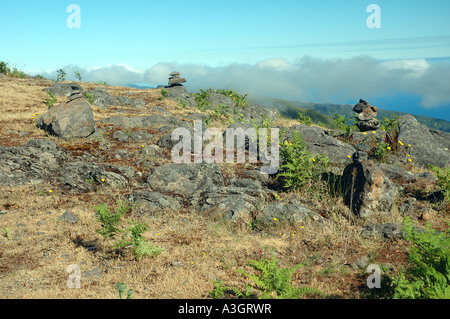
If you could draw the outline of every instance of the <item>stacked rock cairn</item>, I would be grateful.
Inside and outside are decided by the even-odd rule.
[[[180,78],[180,73],[175,71],[170,74],[169,83],[168,83],[170,88],[171,87],[181,85],[181,84],[186,82],[186,79],[184,78]]]
[[[380,127],[380,123],[378,119],[376,119],[378,108],[375,106],[373,106],[368,102],[364,100],[360,99],[359,103],[353,107],[353,111],[357,113],[357,119],[359,120],[356,124],[359,130],[363,132],[377,129]]]

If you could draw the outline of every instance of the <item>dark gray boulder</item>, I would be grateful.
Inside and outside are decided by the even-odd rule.
[[[361,237],[366,239],[374,237],[378,239],[388,240],[391,239],[397,239],[403,237],[402,229],[402,225],[394,223],[380,223],[376,224],[370,224],[363,226],[363,227],[360,233]]]
[[[349,163],[349,157],[355,152],[355,148],[349,144],[343,142],[331,136],[323,129],[319,127],[310,126],[302,124],[289,127],[288,129],[280,142],[289,141],[293,140],[294,132],[300,133],[305,143],[307,150],[313,154],[319,154],[327,156],[330,160],[331,163]]]
[[[159,212],[164,209],[167,209],[175,211],[181,208],[183,208],[177,198],[159,193],[160,192],[144,191],[135,191],[129,196],[129,200],[133,202],[133,209],[135,213],[140,214],[151,214]]]
[[[259,210],[263,207],[263,203],[267,201],[269,197],[267,193],[260,189],[249,188],[245,187],[227,186],[215,186],[205,189],[204,191],[195,193],[190,199],[190,204],[198,209],[201,214],[208,217],[234,223],[239,222],[249,223],[252,219],[253,213]]]
[[[51,140],[31,140],[25,146],[11,147],[0,147],[0,184],[6,186],[19,186],[31,183],[38,183],[49,182],[61,172],[61,164],[68,160],[67,153]]]
[[[361,121],[356,123],[356,125],[360,131],[365,132],[375,130],[377,130],[381,125],[378,119],[374,118],[373,118],[366,121]]]
[[[187,93],[186,89],[184,86],[180,85],[175,85],[177,86],[174,86],[163,88],[168,92],[166,98],[170,100],[175,100],[173,101],[185,103],[189,106],[195,106],[196,104],[195,99],[191,97],[191,95]]]
[[[67,97],[75,93],[84,91],[82,87],[79,84],[75,83],[64,83],[59,82],[55,83],[51,86],[43,90],[47,92],[51,91],[55,96],[67,96]]]
[[[146,104],[146,102],[142,100],[134,99],[132,99],[128,97],[122,96],[118,96],[117,99],[118,103],[122,106],[126,106],[135,108],[140,109],[142,109]]]
[[[311,210],[296,200],[292,200],[290,201],[274,202],[268,205],[257,214],[256,220],[263,224],[267,225],[271,225],[275,223],[283,223],[298,224],[305,223],[310,221],[314,221],[319,222],[323,221],[323,217],[316,213]]]
[[[404,115],[399,117],[399,131],[398,140],[402,142],[404,146],[411,145],[411,147],[408,146],[408,150],[414,162],[426,167],[430,164],[434,166],[445,167],[450,165],[450,151],[448,147],[448,139],[450,135],[443,132],[439,133],[432,131],[423,124],[419,123],[412,115]]]
[[[102,108],[106,108],[110,106],[118,106],[121,104],[118,99],[112,96],[106,89],[102,88],[96,88],[87,92],[93,95],[93,100],[92,104],[95,106]]]
[[[38,120],[37,125],[40,128],[46,131],[50,134],[63,139],[78,138],[85,138],[95,132],[96,128],[96,122],[95,122],[92,109],[89,104],[85,99],[79,98],[74,100],[54,106]]]
[[[174,116],[165,116],[158,114],[153,114],[153,115],[142,117],[115,116],[102,119],[98,122],[110,124],[124,128],[142,128],[146,127],[155,128],[163,125],[170,124],[175,125],[181,122],[181,120]]]
[[[219,166],[215,163],[211,164],[183,163],[169,163],[156,167],[155,167],[148,177],[146,181],[149,187],[156,191],[163,193],[171,193],[183,196],[188,197],[199,191],[203,191],[215,185],[218,186],[223,186],[224,182]]]
[[[348,205],[353,213],[361,217],[368,217],[372,215],[388,215],[392,213],[395,201],[398,195],[398,188],[384,175],[382,170],[370,160],[350,164],[345,167],[342,177],[342,184],[345,204]]]

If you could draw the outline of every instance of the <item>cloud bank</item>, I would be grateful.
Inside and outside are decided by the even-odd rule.
[[[389,97],[398,94],[412,94],[421,96],[421,106],[428,109],[441,107],[450,105],[450,64],[443,62],[431,64],[424,59],[385,61],[381,61],[365,56],[346,59],[322,59],[306,57],[290,62],[282,58],[264,60],[254,64],[233,64],[223,67],[214,67],[196,64],[159,63],[146,69],[136,69],[125,64],[104,66],[85,69],[73,65],[64,67],[68,80],[74,80],[74,71],[80,72],[84,81],[94,82],[105,81],[112,85],[125,85],[143,83],[154,86],[167,84],[169,75],[172,71],[177,71],[188,80],[185,84],[188,91],[196,91],[200,88],[214,88],[233,89],[243,94],[268,96],[307,101],[337,103],[343,103],[361,98]],[[56,72],[45,72],[41,75],[56,79]]]

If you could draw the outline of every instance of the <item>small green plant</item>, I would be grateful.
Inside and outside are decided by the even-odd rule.
[[[334,125],[340,130],[344,131],[344,136],[347,138],[349,138],[354,126],[347,124],[348,120],[345,115],[340,115],[336,113],[335,112],[333,117],[334,121]]]
[[[115,286],[119,294],[119,299],[122,299],[124,293],[126,292],[126,299],[132,299],[132,295],[134,294],[134,290],[132,289],[128,289],[127,291],[127,285],[121,282],[117,282]]]
[[[280,168],[280,172],[276,177],[281,180],[284,187],[291,189],[301,190],[315,180],[320,180],[321,175],[325,172],[330,160],[326,157],[321,155],[314,156],[307,150],[302,137],[298,132],[294,132],[292,141],[285,141],[284,144],[280,145],[280,155],[281,159]]]
[[[87,92],[85,92],[85,96],[87,100],[90,104],[93,104],[94,100],[93,93]]]
[[[169,91],[165,89],[162,89],[161,92],[161,98],[159,99],[163,100],[168,97],[169,93]]]
[[[7,239],[10,240],[12,239],[10,230],[11,229],[7,226],[4,227],[4,232]]]
[[[389,150],[391,149],[390,144],[384,142],[380,142],[374,153],[375,157],[381,162],[386,162],[386,156]]]
[[[110,85],[105,81],[99,81],[97,82],[99,85],[108,86]]]
[[[430,166],[431,171],[435,173],[437,178],[438,178],[438,185],[441,189],[444,196],[444,199],[448,202],[450,202],[450,167],[441,168],[434,166]]]
[[[82,77],[79,71],[75,71],[74,74],[76,79],[81,82],[82,81]]]
[[[235,103],[235,107],[245,109],[248,105],[248,103],[246,99],[247,95],[247,94],[242,95],[237,93],[232,90],[215,89],[215,91],[212,88],[208,89],[209,94],[210,93],[218,93],[229,97],[232,98],[233,102]]]
[[[298,114],[299,118],[298,116],[298,121],[303,124],[310,126],[314,123],[313,122],[309,116],[302,114],[304,113],[299,112]]]
[[[222,299],[224,298],[224,294],[226,290],[230,290],[232,288],[227,287],[223,281],[219,281],[213,280],[214,288],[210,293],[211,297],[214,299]]]
[[[160,254],[164,250],[163,248],[155,247],[151,246],[148,242],[146,242],[142,236],[143,233],[148,230],[148,225],[144,223],[140,223],[132,222],[133,226],[129,228],[122,231],[122,240],[114,246],[115,250],[129,246],[133,246],[133,252],[138,260],[145,256],[149,256],[154,257]]]
[[[450,229],[445,233],[438,233],[431,227],[429,223],[423,232],[419,232],[414,228],[410,217],[405,217],[403,230],[405,239],[411,243],[409,254],[410,266],[405,273],[398,274],[392,281],[393,291],[393,298],[406,299],[450,299],[450,238],[449,234]]]
[[[4,61],[0,62],[0,73],[1,73],[18,78],[26,78],[27,76],[28,75],[24,72],[15,67],[11,68],[7,62],[2,62]]]
[[[129,209],[129,207],[120,202],[119,207],[115,209],[115,212],[110,212],[108,208],[106,203],[96,206],[95,207],[97,221],[101,223],[101,228],[97,232],[104,237],[103,246],[103,255],[105,255],[106,243],[107,239],[114,239],[121,232],[119,227],[119,223]]]
[[[248,265],[258,272],[256,274],[248,273],[242,270],[238,271],[253,281],[253,286],[247,285],[244,292],[241,291],[236,288],[231,288],[239,297],[246,298],[250,298],[256,295],[264,299],[295,299],[307,297],[314,297],[324,295],[318,290],[307,287],[296,287],[292,285],[292,278],[295,272],[304,265],[300,264],[296,265],[290,268],[281,268],[278,266],[279,260],[273,258],[269,260],[265,259],[260,261],[254,260],[249,260]]]
[[[223,104],[219,104],[215,109],[213,109],[212,117],[216,119],[216,120],[220,120],[224,115],[227,119],[229,117],[228,112],[227,114],[229,107]]]
[[[6,74],[8,75],[11,71],[9,67],[7,62],[0,61],[0,73]]]
[[[57,81],[65,81],[66,72],[62,69],[58,69],[60,70],[57,70]]]
[[[181,109],[185,109],[186,108],[188,103],[183,101],[182,99],[179,99],[178,104],[179,102],[179,106]]]
[[[211,107],[212,104],[211,101],[207,101],[207,99],[210,95],[211,89],[207,90],[203,90],[199,88],[199,92],[201,93],[195,93],[195,101],[197,102],[196,107],[201,111],[203,111]]]
[[[46,101],[46,103],[48,107],[48,109],[52,108],[57,99],[56,98],[52,91],[49,90],[48,93],[49,97]]]
[[[390,119],[385,117],[383,117],[381,128],[383,130],[386,132],[386,142],[390,144],[390,145],[395,152],[398,148],[399,143],[398,142],[399,127],[398,126],[398,116],[394,116]]]

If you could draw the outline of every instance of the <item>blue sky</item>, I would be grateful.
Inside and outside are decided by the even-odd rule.
[[[359,99],[370,92],[370,86],[355,92],[353,81],[340,81],[337,72],[346,72],[334,64],[360,64],[361,72],[375,71],[381,80],[371,83],[374,95],[416,94],[423,97],[417,110],[427,114],[446,114],[449,121],[450,90],[448,76],[437,83],[430,71],[439,73],[450,64],[450,24],[448,17],[450,2],[443,0],[416,1],[412,0],[282,0],[275,1],[259,0],[222,1],[212,0],[160,0],[156,1],[130,0],[73,0],[69,1],[55,0],[34,1],[16,0],[2,3],[0,59],[31,73],[52,74],[58,69],[80,70],[86,80],[105,80],[112,84],[142,83],[165,84],[172,68],[177,68],[188,81],[186,86],[193,89],[214,85],[235,86],[253,93],[267,92],[267,83],[260,80],[263,76],[271,85],[270,95],[322,102],[342,103]],[[68,28],[66,21],[71,13],[65,11],[70,4],[78,4],[81,10],[81,28]],[[365,10],[370,4],[377,4],[381,10],[381,28],[369,29],[366,22],[371,13]],[[296,77],[309,78],[304,69],[321,74],[329,83],[320,88],[320,80],[295,85]],[[404,83],[391,89],[383,86],[387,70],[394,83]],[[380,63],[386,72],[380,75],[373,63]],[[280,87],[279,83],[289,83],[289,95]],[[433,93],[427,93],[423,85],[429,85]],[[241,82],[246,75],[251,81]],[[271,83],[268,79],[277,79],[277,83]],[[315,87],[304,87],[313,82]],[[330,89],[330,94],[325,93],[324,88]],[[367,73],[362,79],[373,76]],[[330,79],[337,82],[334,88]],[[257,80],[251,74],[259,74]],[[267,73],[259,72],[263,68]]]

